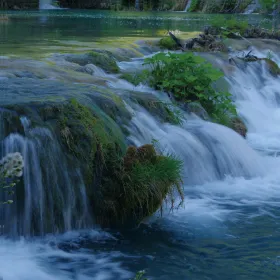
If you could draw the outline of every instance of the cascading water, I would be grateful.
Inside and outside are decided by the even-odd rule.
[[[39,5],[39,9],[44,10],[48,10],[57,9],[59,8],[53,5],[53,0],[40,0]]]
[[[248,6],[245,11],[244,13],[247,14],[251,14],[258,10],[261,6],[258,0],[253,0]]]
[[[156,139],[161,150],[172,153],[184,160],[185,203],[183,207],[160,218],[155,214],[146,230],[134,231],[132,235],[123,237],[124,233],[112,235],[98,231],[71,232],[61,236],[56,235],[31,239],[34,242],[20,241],[14,242],[0,237],[0,276],[6,280],[33,279],[46,280],[95,279],[99,280],[120,279],[130,279],[133,275],[126,270],[135,271],[148,267],[148,275],[156,279],[217,279],[222,275],[227,279],[239,279],[241,274],[247,279],[265,279],[258,276],[266,267],[273,266],[272,271],[277,271],[279,261],[262,254],[270,248],[274,257],[279,247],[261,243],[275,240],[268,239],[279,230],[278,222],[280,193],[279,162],[277,156],[280,150],[279,136],[279,81],[268,72],[263,61],[258,64],[248,64],[246,69],[235,66],[226,74],[239,112],[246,122],[249,132],[246,140],[233,131],[220,125],[203,121],[194,115],[187,115],[181,127],[160,122],[142,107],[136,104],[128,104],[129,109],[134,116],[128,128],[130,132],[129,141],[137,145],[147,144]],[[28,119],[21,117],[21,133],[5,134],[5,128],[0,120],[0,156],[19,150],[25,158],[24,186],[19,186],[14,203],[3,209],[0,218],[5,225],[5,233],[24,235],[43,234],[86,228],[92,225],[85,194],[85,188],[79,168],[69,165],[54,132],[49,128],[31,124]],[[38,66],[34,63],[38,75],[30,75],[34,69],[26,60],[19,70],[13,57],[11,67],[7,57],[6,67],[18,70],[11,73],[1,70],[3,85],[9,79],[16,76],[5,90],[4,98],[14,91],[24,99],[26,95],[32,93],[32,99],[44,98],[45,91],[57,93],[70,90],[66,85],[70,81],[80,85],[71,94],[75,96],[82,91],[91,92],[81,81],[90,84],[93,80],[81,79],[81,67],[61,64],[56,60],[46,66],[43,62]],[[115,94],[123,95],[125,90],[153,94],[167,102],[168,96],[143,85],[135,86],[115,76],[107,74],[95,66],[88,64],[82,71],[92,74],[101,85],[107,84]],[[121,69],[129,72],[141,67],[142,59],[137,59],[120,64]],[[234,270],[226,271],[220,267],[245,267],[240,274]],[[251,269],[261,262],[261,271]],[[54,83],[54,78],[64,81],[63,85]],[[70,71],[76,71],[77,79],[70,75]],[[50,66],[56,63],[55,69],[50,73]],[[249,273],[255,273],[256,277],[247,277]],[[224,60],[225,68],[229,68],[228,61]],[[161,229],[157,232],[152,221]],[[266,57],[267,51],[263,51],[261,56]],[[280,62],[274,53],[275,61]]]
[[[82,177],[78,169],[74,169],[67,165],[59,144],[51,132],[46,128],[37,127],[31,128],[28,120],[24,116],[21,120],[25,135],[13,133],[5,137],[1,134],[0,139],[3,139],[0,146],[0,154],[4,155],[15,152],[20,152],[24,158],[24,189],[18,191],[16,201],[11,207],[2,208],[2,224],[5,224],[5,233],[15,235],[43,235],[49,232],[62,232],[73,229],[85,228],[92,224],[90,216],[88,212],[87,205],[88,205],[85,188]]]
[[[188,1],[185,8],[184,12],[188,12],[190,7],[191,7],[192,1],[193,0],[188,0]]]

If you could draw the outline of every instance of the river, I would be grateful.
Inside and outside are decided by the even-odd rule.
[[[30,209],[17,217],[15,230],[26,237],[5,235],[0,238],[0,276],[5,280],[90,280],[131,279],[137,271],[145,269],[148,280],[181,280],[280,279],[280,176],[279,170],[280,138],[280,80],[270,75],[264,64],[230,67],[226,58],[217,54],[205,55],[215,64],[224,70],[229,89],[232,94],[239,113],[244,119],[248,129],[246,140],[228,128],[204,121],[195,116],[188,116],[180,127],[165,123],[160,123],[142,107],[134,109],[132,123],[128,128],[130,132],[129,141],[137,145],[148,143],[153,139],[158,139],[162,147],[184,159],[184,182],[185,199],[183,207],[161,216],[157,213],[134,230],[118,231],[101,229],[96,225],[80,230],[70,227],[64,234],[47,233],[42,236],[29,237],[32,212]],[[94,78],[78,75],[73,64],[66,64],[65,54],[80,54],[95,48],[129,48],[138,50],[134,54],[151,55],[154,49],[136,46],[134,42],[162,37],[169,29],[184,34],[199,31],[214,16],[206,15],[175,13],[138,13],[58,10],[52,11],[6,12],[7,19],[0,21],[1,54],[0,65],[0,105],[27,98],[41,98],[50,93],[71,94],[89,91],[88,84],[101,85],[121,95],[121,91],[149,92],[156,95],[160,94],[145,86],[136,87],[123,80],[95,69]],[[25,168],[33,176],[30,180],[30,191],[34,189],[37,193],[25,191],[29,204],[35,203],[43,211],[48,211],[47,205],[40,205],[40,169],[35,157]],[[269,53],[280,66],[279,45],[260,42],[253,41],[253,53],[264,58]],[[143,58],[139,57],[129,61],[117,63],[123,71],[131,71],[142,67]],[[250,21],[271,25],[270,17],[239,15],[238,17],[249,17]],[[1,139],[1,147],[9,150],[15,138]],[[30,143],[21,137],[19,143]],[[67,184],[67,191],[72,189]]]

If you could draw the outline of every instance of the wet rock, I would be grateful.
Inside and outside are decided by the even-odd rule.
[[[245,138],[247,133],[247,129],[244,123],[240,118],[236,117],[231,120],[231,128],[239,134]]]
[[[200,103],[196,102],[192,102],[190,103],[184,104],[184,105],[183,109],[189,113],[192,113],[196,115],[202,119],[205,120],[209,120],[209,116],[205,109],[202,107]]]
[[[117,64],[113,54],[111,52],[107,51],[97,50],[95,50],[87,54],[77,55],[66,55],[65,59],[69,62],[75,63],[81,66],[85,66],[91,64],[93,64],[101,68],[108,73],[117,73],[119,72],[119,68]]]

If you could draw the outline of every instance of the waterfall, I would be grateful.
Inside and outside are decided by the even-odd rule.
[[[24,135],[16,133],[11,133],[6,137],[0,136],[0,155],[4,156],[9,153],[19,152],[23,155],[25,168],[23,178],[24,186],[18,186],[14,204],[3,208],[2,219],[1,224],[5,224],[4,232],[11,235],[22,235],[27,236],[36,234],[43,235],[49,232],[62,232],[87,227],[92,224],[87,205],[88,205],[85,187],[80,170],[72,167],[67,164],[65,157],[56,138],[49,129],[40,127],[33,128],[29,127],[29,121],[25,118],[21,118],[22,125],[24,129]],[[3,122],[0,114],[0,123]]]
[[[192,1],[193,0],[188,0],[188,1],[185,8],[184,12],[188,12],[189,8],[191,7]]]
[[[247,14],[251,14],[255,12],[256,10],[260,8],[260,4],[258,0],[251,0],[253,1],[249,4],[244,13]]]
[[[40,0],[39,5],[39,9],[46,10],[58,9],[59,8],[53,5],[51,4],[53,4],[53,0]]]

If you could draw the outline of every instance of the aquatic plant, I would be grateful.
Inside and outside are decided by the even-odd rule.
[[[15,192],[11,189],[15,187],[18,182],[18,178],[22,177],[24,164],[23,159],[21,154],[17,152],[18,153],[11,153],[6,155],[0,162],[0,187],[5,193],[9,195],[13,195],[14,193]],[[13,203],[13,200],[7,200],[0,202],[0,204],[9,204]]]
[[[226,92],[218,92],[212,87],[212,83],[223,77],[223,73],[215,68],[203,58],[195,55],[192,53],[177,54],[167,53],[159,53],[152,57],[145,60],[145,64],[151,65],[151,73],[150,84],[157,89],[163,90],[173,95],[176,100],[187,103],[196,101],[202,105],[214,121],[228,125],[229,120],[228,116],[236,116],[236,109],[232,102],[230,93]]]

